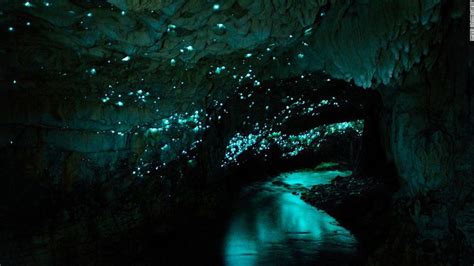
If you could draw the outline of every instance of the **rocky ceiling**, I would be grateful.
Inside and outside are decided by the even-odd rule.
[[[16,45],[2,48],[3,58],[8,58],[19,69],[35,72],[41,69],[57,80],[64,75],[74,75],[92,82],[106,78],[125,83],[142,81],[161,84],[166,87],[175,86],[199,88],[204,91],[213,82],[219,84],[221,80],[234,80],[243,81],[247,79],[262,80],[300,75],[305,72],[324,70],[334,77],[353,81],[360,86],[369,87],[376,83],[387,83],[402,72],[407,71],[427,53],[431,44],[441,41],[438,35],[429,33],[436,27],[442,7],[439,1],[327,1],[265,0],[259,1],[233,0],[217,1],[153,0],[147,1],[127,0],[93,1],[2,1],[2,29],[9,41],[4,44]],[[8,77],[9,81],[27,79],[29,74],[23,72],[24,77],[19,73]],[[250,77],[245,76],[252,69]]]
[[[0,83],[5,89],[0,103],[6,111],[0,114],[2,123],[9,126],[2,133],[2,146],[17,145],[83,153],[96,157],[95,162],[115,161],[116,151],[138,151],[130,145],[129,137],[137,134],[146,135],[148,131],[168,127],[171,122],[193,123],[188,131],[201,132],[206,126],[202,122],[210,105],[218,106],[243,87],[258,90],[275,80],[290,78],[307,79],[315,72],[323,72],[333,78],[346,80],[364,88],[393,83],[419,63],[429,69],[435,60],[423,60],[436,47],[441,45],[444,29],[442,18],[448,17],[459,18],[462,14],[462,6],[457,2],[400,0],[396,1],[330,1],[264,0],[260,1],[236,0],[211,1],[159,0],[140,1],[136,0],[82,1],[25,0],[21,1],[2,1],[0,20],[3,37],[0,45],[1,71],[2,75]],[[194,143],[191,137],[176,149],[180,151]],[[179,141],[176,137],[161,137],[162,141]],[[125,159],[131,155],[121,154]]]

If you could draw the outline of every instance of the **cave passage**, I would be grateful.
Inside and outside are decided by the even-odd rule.
[[[15,265],[282,265],[461,266],[474,264],[474,85],[474,42],[469,42],[469,14],[465,0],[348,0],[21,0],[0,0],[0,266]]]
[[[298,188],[309,188],[314,185],[330,183],[333,178],[339,175],[345,176],[350,175],[351,171],[327,171],[302,170],[282,174],[264,181],[255,182],[244,187],[241,192],[230,220],[223,247],[225,265],[232,266],[247,265],[317,265],[322,263],[326,265],[347,265],[357,257],[358,242],[348,230],[340,226],[336,220],[323,211],[316,209],[301,199],[298,194],[293,192]]]

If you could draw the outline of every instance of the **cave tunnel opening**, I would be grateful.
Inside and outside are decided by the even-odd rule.
[[[332,79],[322,73],[311,73],[307,79],[296,78],[260,84],[263,90],[255,92],[250,101],[245,101],[243,96],[248,87],[244,85],[242,91],[237,91],[235,99],[229,99],[225,104],[218,106],[216,113],[209,118],[215,122],[204,138],[202,147],[212,147],[211,153],[218,154],[217,158],[225,158],[219,172],[212,175],[225,176],[229,191],[234,194],[233,207],[224,241],[223,260],[228,265],[268,265],[276,263],[274,258],[278,258],[279,263],[309,265],[323,261],[329,265],[359,264],[366,255],[367,249],[379,245],[387,236],[382,224],[389,224],[386,220],[390,209],[390,198],[397,188],[396,173],[386,158],[382,146],[377,116],[382,105],[380,96],[377,92],[364,89],[344,81]],[[306,212],[307,202],[323,211],[316,217],[312,211]],[[274,249],[282,242],[288,245],[283,251]],[[215,138],[224,142],[220,151],[216,146]],[[339,223],[349,228],[329,228]],[[255,102],[265,103],[256,108],[252,108]],[[295,242],[295,234],[305,235]],[[338,232],[336,238],[326,231]],[[339,249],[331,250],[330,245],[335,244]],[[325,211],[337,218],[338,222],[328,215]],[[312,240],[322,245],[312,246]],[[303,249],[298,241],[305,241]],[[371,219],[378,222],[368,222],[363,219]]]

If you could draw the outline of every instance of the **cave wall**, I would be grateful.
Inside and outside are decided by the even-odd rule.
[[[387,154],[395,163],[402,186],[395,199],[400,222],[404,222],[409,225],[397,228],[398,232],[388,240],[405,239],[404,246],[394,250],[404,253],[403,263],[412,264],[441,265],[468,265],[472,260],[473,252],[472,217],[473,167],[473,114],[474,108],[472,94],[472,49],[465,39],[467,32],[467,19],[451,22],[445,30],[443,41],[432,45],[430,51],[421,63],[413,67],[403,80],[389,86],[378,88],[383,96],[385,110],[381,118]],[[385,262],[394,261],[395,257],[388,257]],[[414,239],[413,232],[419,233]]]

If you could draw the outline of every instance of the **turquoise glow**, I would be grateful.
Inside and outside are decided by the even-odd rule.
[[[276,180],[280,180],[289,185],[300,185],[309,188],[315,185],[324,184],[328,184],[334,177],[338,175],[343,176],[347,176],[351,175],[352,171],[314,171],[309,170],[305,171],[300,171],[288,173],[283,174],[277,177]]]
[[[268,181],[254,184],[243,191],[240,199],[240,203],[232,219],[225,239],[224,256],[226,265],[292,265],[297,264],[310,265],[320,253],[333,253],[350,256],[356,252],[357,242],[351,233],[341,226],[330,216],[326,212],[318,210],[301,200],[299,196],[293,195],[290,190]],[[349,173],[336,171],[314,172],[305,171],[285,174],[278,176],[274,180],[283,182],[289,185],[297,184],[307,187],[316,184],[327,183],[337,175],[343,175]]]

